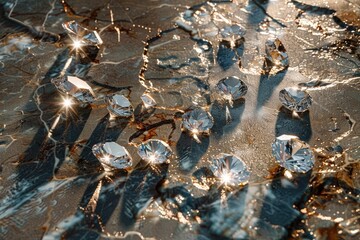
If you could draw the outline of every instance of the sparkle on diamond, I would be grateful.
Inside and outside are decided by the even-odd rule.
[[[196,109],[186,112],[182,117],[182,122],[183,128],[184,128],[191,132],[196,133],[200,133],[207,132],[213,127],[214,121],[210,113],[200,108],[196,108]]]
[[[154,139],[150,139],[142,143],[138,146],[138,153],[141,158],[146,161],[152,164],[160,164],[165,162],[170,156],[172,152],[172,151],[169,145],[165,142],[161,140]]]
[[[312,169],[314,165],[314,155],[312,150],[311,150],[309,145],[302,141],[296,136],[290,135],[282,135],[277,137],[275,141],[272,145],[272,152],[276,160],[281,166],[290,171],[304,173]]]
[[[106,171],[113,169],[124,169],[132,166],[132,159],[126,148],[114,142],[107,142],[105,143],[100,143],[96,144],[92,147],[92,151],[93,153],[103,166]]]
[[[247,183],[250,177],[250,173],[245,163],[239,158],[233,155],[222,153],[217,158],[213,159],[213,162],[210,168],[215,176],[225,185],[235,186]]]
[[[90,103],[94,101],[95,99],[95,94],[92,89],[90,85],[86,82],[76,77],[70,76],[65,76],[60,78],[52,79],[52,83],[57,87],[57,89],[72,96],[78,100],[82,102]]]

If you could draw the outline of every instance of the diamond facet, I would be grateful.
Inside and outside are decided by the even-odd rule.
[[[217,158],[213,159],[213,162],[210,168],[215,176],[224,184],[234,186],[247,183],[250,177],[250,173],[245,163],[239,158],[233,155],[222,153]]]
[[[133,108],[128,98],[120,94],[113,94],[115,95],[108,96],[106,99],[107,104],[108,104],[107,108],[111,114],[121,117],[131,117],[133,113]]]
[[[246,84],[241,80],[235,76],[231,76],[220,80],[217,85],[216,85],[219,91],[224,95],[226,99],[231,100],[231,101],[240,99],[243,96],[247,93],[248,88]]]
[[[72,96],[78,100],[82,102],[90,103],[94,101],[95,99],[95,94],[92,89],[90,85],[86,82],[76,77],[70,76],[66,76],[64,77],[59,78],[55,79],[52,79],[52,83],[57,87],[57,89]]]
[[[235,24],[232,24],[234,25],[224,27],[224,28],[220,30],[220,33],[223,39],[224,40],[229,42],[235,45],[236,46],[240,45],[243,41],[243,38],[246,32],[244,28],[239,25]]]
[[[272,145],[272,153],[278,163],[283,167],[290,171],[304,173],[312,169],[314,165],[314,156],[313,152],[308,144],[300,140],[297,136],[289,135],[282,135],[277,137],[275,141]]]
[[[153,97],[151,97],[148,93],[144,93],[141,97],[141,99],[145,107],[146,108],[150,108],[156,106],[156,102]]]
[[[279,98],[283,106],[292,111],[299,112],[304,112],[309,109],[312,103],[312,97],[305,91],[301,90],[297,88],[290,87],[288,88],[282,89],[279,93]]]
[[[289,62],[287,53],[285,48],[282,43],[278,38],[273,38],[275,39],[270,39],[266,41],[265,46],[265,50],[266,56],[265,54],[266,59],[272,63],[277,70],[278,71],[282,70],[289,66]]]
[[[127,168],[132,166],[132,159],[126,148],[114,142],[107,142],[105,143],[100,143],[96,144],[92,147],[92,151],[95,156],[100,162],[103,166],[106,171],[113,169],[122,169]]]
[[[196,134],[199,133],[207,132],[213,127],[214,121],[210,113],[200,108],[196,108],[196,109],[190,111],[183,114],[182,119],[182,123],[183,127],[191,132]]]
[[[63,27],[71,37],[74,41],[80,41],[80,44],[89,45],[101,45],[103,42],[99,35],[97,31],[92,31],[79,25],[76,21],[70,21],[62,24]]]
[[[138,153],[141,158],[146,161],[152,164],[160,164],[165,162],[170,156],[172,151],[169,145],[165,142],[160,140],[155,139],[151,139],[144,142],[138,146]]]

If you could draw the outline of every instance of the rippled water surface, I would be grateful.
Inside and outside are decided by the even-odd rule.
[[[295,239],[359,239],[360,137],[359,121],[360,117],[360,2],[356,0],[337,1],[333,0],[244,0],[203,2],[198,0],[120,1],[68,0],[3,1],[0,6],[0,239]],[[283,134],[293,134],[309,144],[315,153],[315,167],[307,173],[292,173],[277,166],[270,147],[275,138]],[[248,184],[234,187],[225,186],[214,177],[210,169],[211,159],[221,153],[234,154],[243,160],[251,173]],[[106,172],[92,152],[92,145],[112,140],[127,148],[134,161],[131,168]],[[97,97],[89,105],[74,100],[69,109],[62,104],[65,95],[58,91],[51,80],[64,75],[75,76],[88,82]],[[194,137],[181,127],[183,113],[196,107],[206,109],[214,117],[214,125],[209,133]],[[137,145],[151,138],[166,141],[173,153],[168,161],[159,165],[148,164],[137,155]],[[307,90],[313,100],[309,111],[295,114],[282,107],[278,92],[285,87],[298,87]],[[99,47],[93,46],[74,47],[74,39],[62,28],[62,23],[72,20],[91,31],[96,30],[103,42]],[[115,118],[108,113],[105,96],[120,92],[129,99],[134,109],[134,117]],[[248,86],[247,95],[234,101],[223,96],[217,89],[218,80],[235,75]],[[265,42],[274,36],[280,40],[288,58],[285,65],[271,66],[265,52]],[[155,107],[145,108],[140,97],[145,93],[157,102]],[[242,31],[234,36],[227,34],[231,26]]]

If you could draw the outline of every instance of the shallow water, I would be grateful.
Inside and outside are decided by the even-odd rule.
[[[261,239],[359,239],[359,159],[360,49],[360,4],[357,0],[337,1],[284,0],[184,1],[113,1],[18,1],[1,2],[0,17],[0,83],[1,87],[0,132],[0,238],[9,239]],[[281,134],[294,134],[311,146],[316,154],[315,168],[308,173],[291,173],[279,167],[271,153],[271,143]],[[209,168],[211,158],[223,152],[238,155],[249,167],[251,175],[248,185],[232,188],[225,187],[215,180]],[[76,76],[88,82],[96,94],[97,100],[90,104],[74,104],[71,109],[64,109],[61,104],[63,96],[50,81],[64,73]],[[93,144],[113,140],[127,148],[135,161],[131,169],[105,173],[91,150]],[[195,139],[181,129],[181,115],[195,105],[207,109],[215,119],[210,134]],[[171,147],[174,153],[167,163],[154,166],[148,165],[137,156],[136,145],[150,138],[165,140]],[[278,94],[281,88],[302,86],[312,95],[313,103],[309,111],[295,115],[282,107]],[[74,19],[88,29],[97,30],[104,43],[99,47],[85,47],[76,51],[61,24]],[[282,41],[289,59],[289,68],[268,68],[265,58],[265,41],[274,35]],[[104,96],[118,91],[129,98],[134,108],[134,118],[112,118],[107,111]],[[237,76],[249,86],[246,96],[231,103],[215,90],[218,81],[229,76]],[[224,39],[221,29],[235,23],[247,30],[241,39]],[[145,91],[157,101],[155,108],[145,109],[140,98]]]

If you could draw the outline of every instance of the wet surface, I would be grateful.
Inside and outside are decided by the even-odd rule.
[[[118,1],[17,1],[0,1],[0,82],[1,86],[0,133],[0,238],[9,239],[292,239],[359,239],[360,143],[358,124],[360,97],[360,4],[357,0],[335,1],[286,0],[188,1]],[[271,153],[271,143],[282,134],[296,135],[311,146],[316,156],[314,168],[306,173],[292,173],[279,167]],[[252,173],[246,186],[231,187],[223,186],[210,170],[211,159],[220,153],[234,154],[243,160]],[[105,172],[92,151],[93,144],[115,141],[126,148],[134,161],[132,168]],[[92,103],[74,102],[69,109],[63,106],[64,96],[51,81],[64,75],[77,77],[90,84],[96,96]],[[196,107],[203,107],[214,117],[214,125],[209,133],[194,137],[181,126],[182,114]],[[169,161],[159,165],[150,165],[137,155],[137,145],[151,138],[165,141],[173,151]],[[287,87],[301,87],[311,95],[313,102],[309,111],[295,114],[280,105],[279,91]],[[75,49],[73,40],[62,27],[63,22],[74,20],[86,28],[97,31],[103,42],[100,46],[85,46]],[[248,87],[246,95],[231,102],[215,89],[220,79],[237,75]],[[135,115],[129,118],[115,118],[108,113],[105,98],[113,93],[119,93],[130,99]],[[274,36],[280,40],[288,57],[288,67],[269,61],[265,51],[265,42]],[[156,101],[156,107],[145,108],[140,97],[145,93]],[[227,35],[223,32],[233,25],[240,26],[241,34]]]

